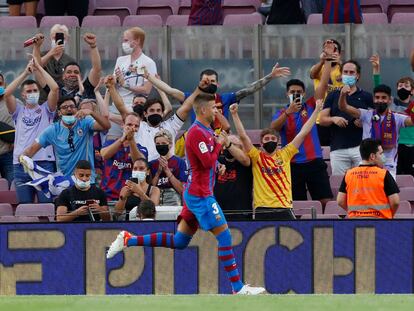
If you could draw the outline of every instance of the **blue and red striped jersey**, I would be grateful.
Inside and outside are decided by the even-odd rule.
[[[222,0],[191,0],[191,9],[188,22],[188,25],[221,25],[223,21],[223,17]]]
[[[188,132],[185,144],[187,162],[189,165],[190,175],[188,179],[188,193],[195,196],[202,197],[207,197],[213,195],[217,162],[218,157],[221,150],[221,145],[215,142],[213,130],[196,120],[190,128]]]
[[[304,103],[303,107],[300,111],[289,115],[280,132],[282,144],[283,147],[289,144],[300,131],[304,124],[310,117],[314,110],[315,106],[315,100],[313,96]],[[310,133],[306,136],[304,141],[299,148],[299,152],[292,158],[291,162],[298,163],[305,163],[318,158],[322,158],[322,150],[321,148],[316,125],[314,125]],[[287,109],[281,109],[273,116],[272,121],[276,120]]]
[[[325,0],[324,4],[323,15],[323,23],[326,24],[358,23],[359,25],[363,20],[362,16],[362,12],[360,4],[360,0]]]
[[[184,183],[187,182],[188,174],[187,166],[185,161],[177,156],[173,155],[172,157],[168,159],[168,167],[173,175],[180,181]],[[157,182],[157,187],[161,189],[172,188],[173,187],[169,180],[164,172],[162,172],[159,177],[158,184]],[[149,163],[152,175],[154,177],[159,168],[159,162],[157,158]]]
[[[125,185],[125,181],[131,177],[133,164],[130,155],[130,150],[129,146],[127,147],[121,147],[115,155],[111,159],[104,160],[104,165],[101,183],[100,185],[102,190],[104,190],[106,196],[109,201],[118,200],[121,189]],[[147,159],[148,155],[148,152],[146,148],[141,146],[142,145],[137,144],[138,149]],[[103,147],[107,147],[115,142],[115,140],[107,140]]]

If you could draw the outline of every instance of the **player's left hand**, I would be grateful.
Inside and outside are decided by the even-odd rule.
[[[238,105],[239,104],[236,103],[232,104],[229,108],[232,115],[237,114],[238,112]]]
[[[276,63],[274,67],[273,66],[271,74],[273,78],[278,77],[286,77],[290,75],[291,74],[290,69],[289,67],[281,67],[280,68],[279,63]]]
[[[96,47],[96,35],[92,33],[85,33],[84,37],[83,38],[86,43],[91,47]]]

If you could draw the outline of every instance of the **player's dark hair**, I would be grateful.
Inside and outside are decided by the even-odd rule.
[[[280,135],[279,132],[272,128],[266,128],[262,130],[260,134],[260,142],[262,142],[264,136],[269,135],[267,134],[275,135],[279,140]]]
[[[31,79],[26,79],[28,80],[23,81],[21,85],[21,89],[23,90],[24,86],[29,85],[36,84],[38,88],[39,89],[40,89],[39,85],[36,81]]]
[[[360,154],[362,159],[365,160],[369,160],[370,155],[373,153],[376,154],[374,153],[378,152],[379,146],[381,145],[381,141],[379,140],[374,139],[370,138],[369,138],[362,140],[362,141],[360,145]]]
[[[294,85],[294,86],[298,86],[302,87],[302,88],[305,93],[305,86],[303,82],[304,81],[302,81],[298,79],[292,79],[288,81],[286,85],[286,91],[289,91],[289,88]]]
[[[203,75],[215,75],[216,77],[216,82],[218,82],[218,74],[215,70],[211,69],[207,69],[203,70],[200,74],[200,82],[202,79]]]
[[[86,160],[79,160],[76,164],[75,169],[87,169],[91,170],[92,168],[90,162]]]
[[[165,110],[165,106],[162,100],[158,98],[150,98],[152,99],[148,99],[144,105],[144,112],[147,112],[150,107],[158,103],[159,104],[160,104],[163,112]]]
[[[212,101],[215,101],[215,95],[213,94],[206,93],[202,93],[198,95],[197,95],[195,99],[194,98],[193,106],[196,113],[198,113],[201,107],[205,106],[207,104]]]
[[[151,200],[142,200],[139,205],[138,208],[137,213],[142,219],[144,218],[155,219],[156,211],[155,205],[153,201]]]
[[[81,71],[80,65],[76,62],[72,61],[74,62],[70,62],[68,63],[64,66],[64,70],[63,71],[65,72],[68,66],[77,66],[79,70],[80,73]]]
[[[356,70],[359,75],[361,72],[361,65],[356,61],[351,59],[349,60],[348,60],[341,64],[341,72],[342,74],[343,68],[345,65],[351,63],[349,64],[354,64],[356,66]]]
[[[373,91],[374,96],[377,93],[384,93],[388,95],[390,98],[391,96],[391,88],[388,86],[384,84],[379,84],[381,85],[376,86]]]

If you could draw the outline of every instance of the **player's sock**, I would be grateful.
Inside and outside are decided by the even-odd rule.
[[[177,231],[175,234],[163,232],[154,233],[145,235],[137,236],[132,236],[126,240],[127,246],[142,246],[159,247],[163,247],[175,249],[183,249],[187,247],[191,240],[193,236]]]
[[[218,255],[220,260],[223,264],[226,271],[234,292],[238,292],[244,285],[241,281],[233,251],[231,234],[229,229],[227,229],[215,237],[218,242]]]

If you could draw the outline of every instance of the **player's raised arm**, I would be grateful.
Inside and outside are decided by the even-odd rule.
[[[251,141],[246,132],[238,114],[238,104],[232,104],[230,107],[230,111],[232,115],[234,123],[235,126],[238,134],[242,142],[244,148],[247,153],[254,147]]]

